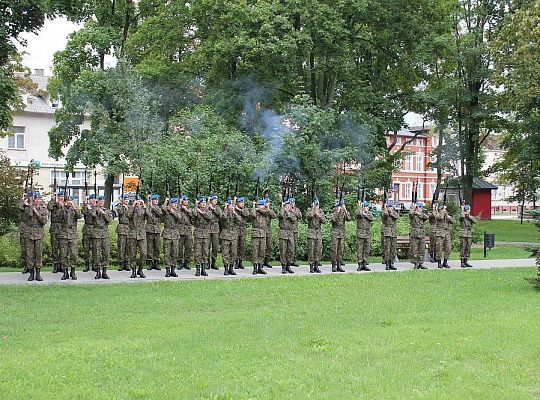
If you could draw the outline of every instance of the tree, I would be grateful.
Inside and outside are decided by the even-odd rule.
[[[19,221],[19,211],[17,207],[18,201],[21,197],[22,189],[21,191],[22,183],[21,172],[10,165],[10,161],[3,151],[0,151],[0,236],[6,233],[12,225]]]

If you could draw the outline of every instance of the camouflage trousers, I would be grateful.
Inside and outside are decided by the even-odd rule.
[[[191,258],[193,250],[193,240],[191,235],[180,235],[179,239],[178,240],[178,244],[177,259],[180,260],[185,260],[189,262]]]
[[[371,243],[371,238],[359,238],[357,237],[356,249],[357,257],[357,262],[359,263],[364,262],[368,262],[369,255]]]
[[[129,250],[129,239],[128,235],[120,234],[118,234],[117,239],[117,250],[118,260],[120,263],[124,262],[128,262],[130,257]]]
[[[35,268],[40,269],[42,266],[43,241],[43,239],[36,239],[38,240],[30,239],[26,239],[27,257],[27,265],[29,269]]]
[[[232,240],[228,240],[222,239],[221,242],[223,262],[226,266],[228,264],[232,264],[235,262],[237,255],[237,246],[238,242],[237,239]]]
[[[237,252],[236,259],[241,260],[245,259],[246,236],[246,235],[245,231],[238,234],[237,243]]]
[[[266,244],[267,242],[265,237],[261,238],[260,237],[252,238],[251,246],[251,250],[252,262],[255,264],[262,264],[266,256]]]
[[[146,264],[147,256],[147,246],[146,239],[147,238],[143,239],[129,238],[130,248],[130,262],[131,268],[135,268],[137,265],[141,268]],[[140,255],[138,263],[137,261],[137,255],[138,251]]]
[[[294,235],[293,236],[293,242],[292,247],[293,245],[292,261],[295,265],[296,264],[297,258],[298,239],[298,231],[295,231]]]
[[[430,235],[429,252],[431,254],[436,254],[436,249],[437,237],[435,233],[431,233]]]
[[[470,251],[472,243],[472,238],[470,237],[460,237],[460,258],[469,258],[470,256]]]
[[[178,246],[178,239],[169,239],[165,238],[163,241],[163,247],[164,261],[166,266],[171,267],[176,266]]]
[[[396,257],[397,253],[397,237],[385,236],[384,239],[383,255],[386,262],[394,261]]]
[[[21,264],[24,268],[28,268],[27,253],[27,240],[21,232],[19,232],[19,240],[21,251]]]
[[[207,236],[203,238],[196,238],[194,241],[194,256],[196,265],[202,265],[207,263],[209,259],[209,250],[210,238],[211,237]]]
[[[56,224],[50,226],[49,232],[50,234],[51,256],[51,261],[53,265],[59,264],[61,263],[60,256],[61,258],[60,251],[60,244],[59,231],[60,227]]]
[[[409,256],[411,262],[419,263],[424,261],[425,247],[425,240],[424,236],[420,237],[410,237],[410,241]]]
[[[216,259],[219,251],[219,233],[210,233],[209,236],[209,256]]]
[[[88,262],[89,264],[90,260],[90,256],[92,251],[92,246],[91,235],[88,233],[83,233],[82,237],[83,253],[83,259],[85,263]]]
[[[147,258],[150,262],[155,261],[159,262],[160,258],[160,233],[152,233],[146,232],[147,252]]]
[[[316,263],[320,264],[322,257],[322,237],[318,237],[320,238],[313,239],[309,238],[307,239],[308,253],[308,261],[311,265],[311,263]]]
[[[343,238],[332,237],[332,249],[331,260],[333,264],[339,262],[343,261],[345,237],[341,237]]]
[[[109,239],[108,237],[104,238],[92,238],[92,252],[93,264],[94,268],[105,267],[109,267],[109,256],[110,252]]]
[[[448,259],[450,255],[451,251],[451,238],[450,233],[446,231],[443,235],[438,235],[436,245],[436,259],[439,260]]]
[[[283,265],[289,265],[294,262],[294,237],[292,236],[289,238],[279,238],[280,248],[280,263]]]
[[[71,267],[76,269],[78,262],[78,252],[77,237],[72,239],[60,239],[60,254],[61,266],[63,269]]]
[[[266,234],[265,243],[265,250],[264,259],[268,261],[270,261],[273,257],[273,238],[271,230],[269,233],[267,230]]]

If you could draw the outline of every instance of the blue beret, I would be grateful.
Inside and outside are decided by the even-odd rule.
[[[89,199],[95,199],[96,198],[96,194],[90,194],[89,197]]]
[[[104,196],[102,195],[100,195],[100,197],[99,195],[97,199],[101,201],[104,200]]]
[[[186,195],[182,195],[181,198],[181,200],[189,200],[189,197]]]
[[[245,202],[245,198],[243,197],[239,197],[238,199],[237,197],[237,202]]]
[[[72,201],[73,199],[73,197],[68,195],[67,197],[66,195],[66,201]]]
[[[438,205],[438,209],[441,210],[444,208],[444,203],[443,205],[442,203]]]
[[[418,202],[417,205],[418,207],[422,208],[426,205],[422,202]]]
[[[336,207],[340,205],[340,200],[338,199],[335,200],[335,205]]]
[[[284,201],[284,205],[288,205],[291,204],[291,199],[287,199]]]
[[[40,198],[42,197],[40,193],[38,192],[34,192],[33,195],[34,198]]]
[[[199,203],[204,203],[202,202],[206,203],[206,198],[204,196],[200,196],[198,200]]]
[[[464,208],[466,210],[470,210],[471,206],[470,208],[470,205],[465,205]]]
[[[227,204],[232,204],[233,200],[232,202],[232,198],[228,197],[226,201]]]
[[[291,204],[295,203],[295,199],[293,198],[289,198],[289,200]]]
[[[363,204],[364,208],[365,207],[369,206],[369,202],[366,200],[364,200],[362,204]]]
[[[28,197],[32,197],[33,196],[33,192],[31,191],[27,191],[26,194]]]
[[[218,196],[216,195],[211,195],[210,198],[212,200],[217,200],[218,198]]]
[[[170,203],[178,203],[178,201],[179,199],[175,197],[174,197],[170,199]]]
[[[64,191],[62,190],[61,189],[58,193],[59,196],[64,196]]]
[[[386,202],[387,207],[393,207],[394,205],[394,201],[392,200],[387,200],[387,204]]]
[[[268,197],[269,196],[265,197],[264,201],[267,203],[270,202],[270,198]]]
[[[319,205],[319,200],[316,198],[315,198],[312,203],[314,205]]]
[[[257,201],[257,205],[262,206],[266,204],[266,201],[263,199],[261,199]]]
[[[342,205],[346,204],[345,203],[345,199],[341,199],[343,200],[340,200],[339,204]]]
[[[124,194],[123,197],[123,199],[130,199],[130,195],[128,194]]]
[[[157,194],[152,194],[151,199],[152,200],[159,200],[160,198],[161,197]]]

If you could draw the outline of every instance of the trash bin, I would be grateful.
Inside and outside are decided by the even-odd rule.
[[[487,249],[491,249],[490,250],[495,247],[495,235],[494,233],[490,233],[484,232],[484,258],[488,257],[487,256]]]

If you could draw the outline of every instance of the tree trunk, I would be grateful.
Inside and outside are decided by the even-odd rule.
[[[107,175],[105,182],[104,196],[105,200],[105,208],[108,209],[110,208],[112,202],[113,190],[114,178],[116,177],[113,175]]]
[[[314,56],[312,52],[311,51],[309,55],[310,75],[310,95],[315,105],[317,101],[317,89],[316,78],[315,65]]]

